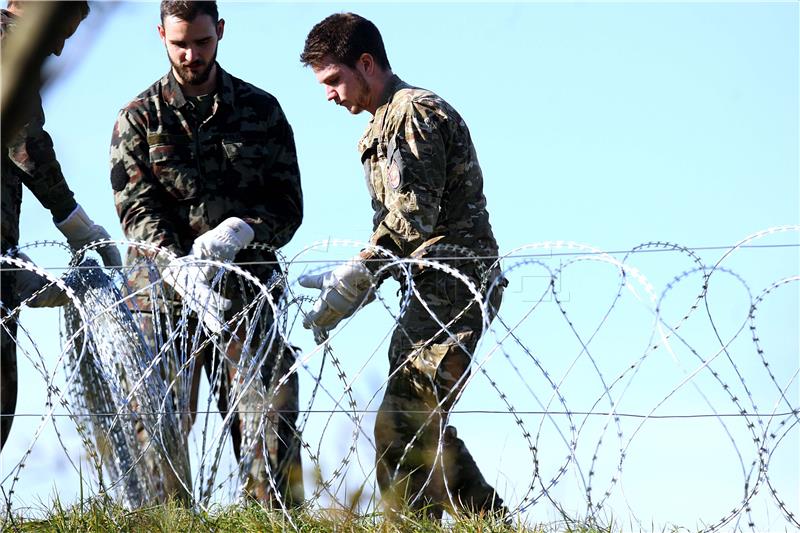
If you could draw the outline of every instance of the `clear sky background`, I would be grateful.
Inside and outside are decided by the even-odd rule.
[[[544,241],[574,241],[608,251],[626,251],[644,242],[665,241],[689,247],[729,246],[754,233],[774,226],[800,223],[798,152],[798,11],[797,3],[380,3],[220,3],[226,28],[217,59],[225,70],[276,95],[294,129],[304,189],[305,221],[284,252],[291,258],[313,242],[328,238],[367,240],[371,229],[371,211],[356,146],[370,115],[353,116],[325,100],[323,89],[298,59],[309,28],[331,12],[352,10],[372,20],[381,30],[394,72],[411,84],[431,89],[451,103],[468,123],[481,161],[491,220],[502,251]],[[733,272],[716,275],[704,304],[672,339],[672,349],[648,350],[653,332],[652,305],[639,303],[628,290],[603,323],[620,282],[615,268],[596,262],[568,263],[572,256],[506,261],[511,281],[502,315],[507,323],[522,321],[517,332],[529,353],[505,339],[494,351],[502,327],[488,335],[479,359],[519,410],[563,409],[535,362],[547,369],[571,410],[608,411],[600,381],[591,361],[596,361],[607,384],[644,355],[646,363],[614,389],[618,412],[677,414],[738,411],[708,369],[684,383],[702,359],[718,356],[717,372],[762,412],[785,410],[745,328],[722,354],[719,348],[745,324],[751,300],[774,282],[800,272],[797,247],[738,250],[723,264]],[[604,417],[573,420],[581,428],[574,457],[558,476],[569,454],[570,420],[530,415],[523,421],[536,440],[542,484],[559,478],[550,494],[566,511],[586,515],[585,493],[593,451],[601,458],[594,475],[593,502],[610,490],[607,510],[620,519],[695,527],[716,522],[742,501],[745,475],[756,456],[745,423],[739,419],[625,420],[618,425]],[[109,181],[108,146],[117,110],[168,71],[167,57],[156,31],[157,3],[98,4],[53,66],[63,70],[44,95],[47,125],[66,176],[86,212],[122,240]],[[514,506],[523,501],[534,468],[522,434],[509,415],[457,415],[459,430],[490,479]],[[798,407],[798,289],[796,281],[771,293],[757,317],[762,347],[791,406]],[[375,304],[347,325],[333,347],[350,372],[366,366],[355,390],[362,406],[375,409],[380,399],[369,401],[386,372],[384,334],[391,330],[392,318]],[[703,283],[685,253],[639,254],[630,260],[652,284],[657,297],[679,276],[661,308],[665,322],[675,325],[691,307]],[[49,497],[55,485],[66,500],[76,492],[75,474],[66,467],[52,435],[38,443],[20,482],[19,497],[28,504]],[[799,513],[800,443],[796,418],[789,418],[769,465],[770,483],[793,512]],[[61,239],[45,211],[27,194],[22,217],[22,242]],[[57,354],[55,312],[26,310],[24,319],[45,353]],[[460,409],[505,409],[486,377],[479,375],[459,405]],[[543,267],[565,267],[558,290],[579,335],[569,329],[551,296],[523,321],[550,281]],[[788,527],[765,487],[753,509],[759,531]],[[19,411],[42,412],[37,377],[27,368]],[[16,421],[3,469],[28,446],[27,422]],[[543,497],[529,512],[533,520],[556,520],[555,506]],[[797,231],[760,238],[755,244],[798,244]],[[29,254],[43,266],[63,265],[63,257],[44,249]],[[323,439],[332,450],[350,431],[345,423]],[[292,333],[314,364],[313,341],[303,331]],[[301,255],[302,259],[344,257],[356,248]],[[714,264],[726,250],[698,251],[705,263]],[[311,420],[306,437],[316,447],[319,424]],[[368,474],[372,451],[362,442],[364,467]],[[381,291],[388,303],[395,300],[393,285]],[[621,481],[616,480],[621,448],[625,449]],[[310,373],[301,373],[304,392],[311,388]],[[602,324],[587,350],[583,343]],[[565,252],[548,246],[532,252]],[[746,391],[735,372],[745,375]]]

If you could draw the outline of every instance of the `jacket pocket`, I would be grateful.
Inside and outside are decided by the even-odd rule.
[[[196,156],[189,145],[171,144],[150,145],[149,152],[151,167],[155,176],[168,192],[178,200],[186,200],[195,198],[200,195],[201,183]]]
[[[227,164],[226,181],[244,186],[258,184],[265,185],[268,179],[267,170],[271,157],[269,151],[263,144],[238,140],[224,140],[222,144]]]

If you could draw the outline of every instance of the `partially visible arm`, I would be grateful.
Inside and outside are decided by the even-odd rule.
[[[128,239],[146,241],[159,246],[168,248],[178,255],[184,255],[179,246],[179,238],[169,214],[174,207],[169,205],[168,195],[153,174],[150,164],[146,130],[131,114],[129,110],[122,110],[119,115],[112,134],[110,155],[111,169],[111,182],[114,193],[115,204],[124,233]]]
[[[44,115],[40,103],[36,107],[36,111],[33,117],[16,135],[8,146],[8,155],[12,162],[23,171],[21,175],[23,184],[32,192],[40,203],[47,209],[51,211],[54,221],[59,222],[67,218],[77,205],[72,191],[69,187],[63,175],[54,150],[52,139],[44,129]]]
[[[252,204],[250,208],[241,213],[236,214],[248,223],[255,231],[255,242],[265,243],[277,248],[287,244],[301,224],[303,216],[303,200],[298,162],[292,129],[277,101],[271,114],[267,119],[267,132],[263,141],[270,161],[266,171],[267,175],[262,177],[263,186],[258,194],[258,201]]]
[[[383,247],[401,257],[407,257],[431,237],[438,221],[441,200],[446,178],[446,152],[442,120],[430,106],[414,101],[407,108],[400,118],[389,140],[387,158],[388,172],[385,202],[387,213],[370,238],[370,242]]]
[[[31,120],[27,123],[8,145],[8,157],[22,171],[20,177],[22,182],[36,197],[43,206],[51,211],[56,226],[64,235],[73,250],[78,250],[91,243],[110,239],[109,234],[103,227],[95,224],[77,203],[63,175],[55,154],[51,137],[44,129],[44,114],[39,101]],[[115,267],[122,265],[120,255],[113,245],[104,245],[96,248],[106,266]]]

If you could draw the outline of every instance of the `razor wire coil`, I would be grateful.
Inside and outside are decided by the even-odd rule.
[[[523,246],[493,257],[445,247],[420,259],[383,258],[382,268],[401,281],[400,299],[376,286],[376,300],[364,314],[382,314],[365,341],[353,343],[356,319],[351,316],[316,347],[304,340],[289,368],[263,383],[261,375],[271,357],[303,336],[298,326],[316,296],[298,292],[296,270],[336,265],[343,250],[364,248],[364,243],[340,240],[313,243],[291,258],[278,255],[277,262],[209,263],[220,271],[213,282],[249,296],[245,304],[227,318],[229,336],[217,337],[199,332],[195,311],[180,305],[155,326],[162,332],[157,348],[144,341],[137,322],[142,311],[158,317],[157,308],[145,309],[137,301],[146,294],[154,307],[170,299],[153,262],[106,272],[93,263],[77,263],[87,252],[106,244],[144,247],[155,254],[170,253],[147,244],[111,240],[93,243],[73,256],[70,266],[44,269],[16,258],[14,252],[1,258],[3,274],[29,269],[68,293],[71,303],[66,311],[59,354],[46,353],[23,317],[15,340],[20,355],[44,382],[45,413],[18,412],[16,418],[40,419],[27,447],[0,475],[7,510],[11,513],[24,468],[49,426],[74,471],[81,470],[57,420],[69,420],[93,469],[92,492],[133,508],[164,492],[166,478],[178,478],[194,505],[206,510],[213,502],[241,499],[249,479],[244,473],[270,451],[260,436],[272,431],[268,413],[277,420],[290,413],[298,417],[295,438],[317,486],[306,492],[307,504],[351,508],[344,496],[354,482],[363,490],[374,477],[375,442],[367,422],[386,410],[373,407],[388,381],[366,383],[390,332],[412,300],[423,301],[413,281],[420,270],[436,271],[464,285],[484,319],[484,333],[472,359],[472,372],[458,381],[468,404],[450,409],[448,418],[488,415],[505,429],[504,433],[530,459],[509,503],[512,515],[531,513],[544,506],[561,519],[604,525],[608,513],[626,509],[637,520],[625,483],[636,476],[640,440],[647,440],[655,421],[710,421],[720,428],[718,437],[732,453],[743,490],[730,507],[705,522],[704,531],[759,527],[755,503],[778,510],[786,527],[800,527],[785,485],[770,475],[772,462],[785,460],[778,449],[799,438],[798,367],[775,358],[776,344],[761,314],[800,279],[791,269],[763,283],[731,262],[737,252],[791,251],[800,245],[760,241],[800,230],[798,226],[778,226],[750,236],[731,246],[688,247],[659,240],[611,253],[574,242],[550,241]],[[489,319],[483,298],[486,291],[452,265],[465,259],[502,265],[502,276],[522,286],[519,293],[507,291],[498,317]],[[201,352],[218,354],[236,378],[229,383],[229,413],[220,419],[213,392],[222,374],[211,375],[204,405],[189,406],[189,395]],[[665,254],[682,264],[656,283],[636,261]],[[302,380],[303,404],[288,411],[273,404],[293,375]],[[234,414],[242,419],[242,448],[238,462],[227,452]],[[735,319],[719,313],[719,296],[744,302],[745,311]],[[246,268],[265,264],[278,266],[283,273],[266,282],[255,278]],[[127,278],[138,267],[149,272],[152,284],[131,293]],[[8,335],[26,301],[5,309],[0,325]],[[691,397],[705,408],[670,412],[668,406]],[[288,510],[268,467],[265,475],[278,507]],[[450,339],[457,339],[450,325],[431,312],[430,320]],[[598,285],[589,289],[573,280],[584,268]],[[492,398],[493,407],[474,407],[473,390]],[[190,455],[188,421],[200,419]],[[668,385],[652,381],[652,367],[669,376]],[[637,324],[630,332],[619,329],[620,316]],[[558,337],[558,342],[542,342],[541,328]],[[620,335],[615,360],[608,335]],[[19,249],[64,246],[43,241]],[[705,261],[700,254],[721,251],[717,260]],[[151,435],[146,446],[136,439],[141,430]],[[147,454],[163,458],[155,472]],[[341,355],[358,347],[358,362]],[[642,410],[629,408],[638,398],[647,400]],[[403,452],[411,453],[422,427]],[[326,259],[308,258],[310,252],[329,254]],[[237,342],[245,351],[226,356]],[[432,411],[403,410],[429,418]],[[364,500],[375,506],[376,488]],[[554,361],[553,345],[563,354]],[[653,391],[642,390],[642,383],[651,383]],[[337,453],[330,451],[338,434]],[[59,278],[49,271],[67,271]]]

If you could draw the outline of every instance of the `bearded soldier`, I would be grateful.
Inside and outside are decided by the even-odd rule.
[[[179,298],[196,313],[192,323],[210,335],[221,334],[225,320],[243,307],[242,295],[229,285],[222,295],[210,286],[215,272],[196,260],[210,259],[248,263],[245,268],[266,284],[279,270],[273,250],[288,243],[302,221],[302,191],[292,130],[277,100],[272,95],[227,73],[216,61],[218,42],[222,39],[226,21],[220,19],[215,1],[162,1],[159,32],[171,64],[169,72],[120,111],[111,142],[111,181],[122,226],[127,237],[154,244],[173,252],[179,259],[159,266],[165,282]],[[299,441],[296,429],[298,385],[295,373],[272,401],[275,419],[254,446],[257,455],[266,446],[268,458],[255,461],[246,476],[246,491],[265,503],[273,498],[267,473],[273,476],[284,503],[299,504],[303,497]],[[265,380],[284,374],[293,362],[292,350],[275,347],[261,370]],[[259,408],[242,400],[231,428],[234,451],[239,460],[244,412]],[[228,409],[226,391],[237,377],[230,367],[217,391],[219,409],[224,416]],[[211,344],[200,357],[210,378],[218,373],[220,357]],[[146,269],[133,270],[130,283],[134,289],[144,289],[151,284]],[[142,326],[154,347],[158,328],[145,312]],[[130,247],[127,262],[133,266],[147,255],[142,248]],[[236,359],[245,352],[232,340],[226,357]],[[198,377],[192,377],[191,412],[195,412]],[[167,492],[181,497],[182,488],[173,480],[168,480]],[[245,249],[250,242],[266,246]]]

